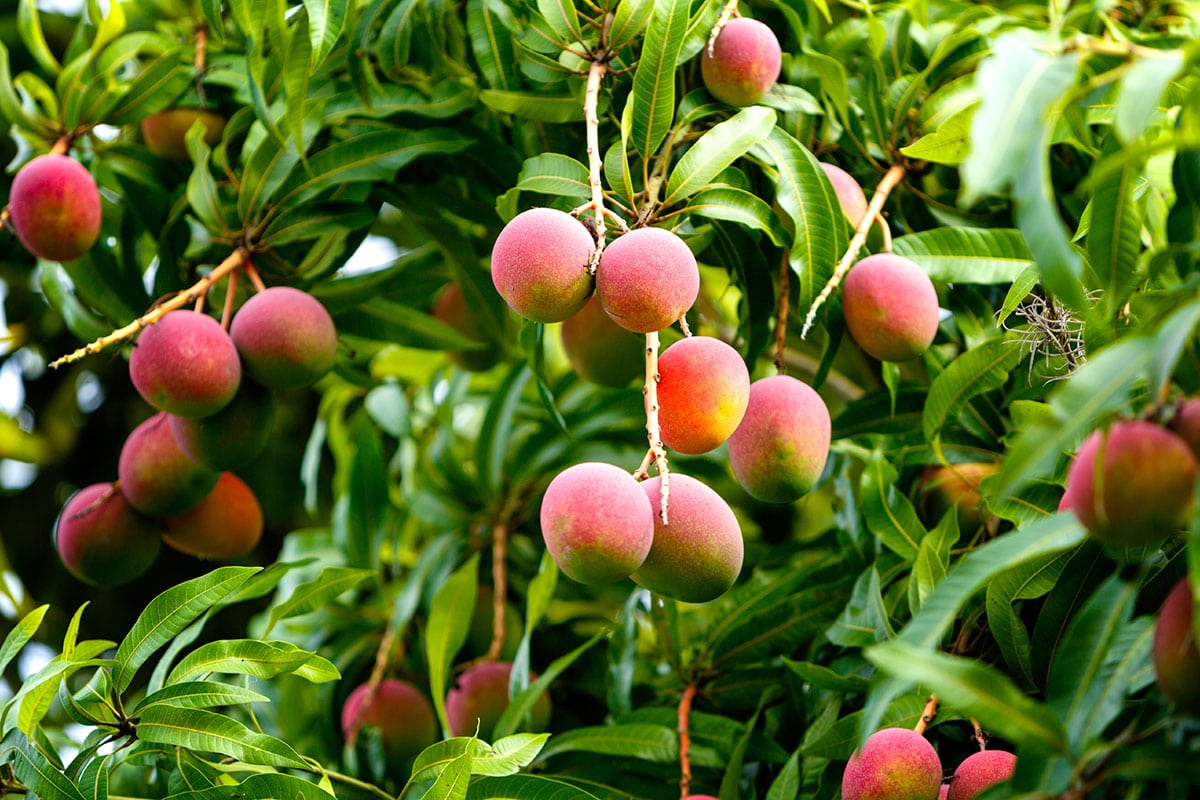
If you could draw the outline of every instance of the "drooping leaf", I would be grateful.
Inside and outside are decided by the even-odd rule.
[[[228,596],[261,568],[229,566],[217,569],[204,576],[190,580],[169,589],[154,598],[138,618],[118,648],[115,656],[114,685],[122,693],[130,684],[138,668],[157,650],[213,605]]]
[[[287,743],[273,736],[257,732],[228,716],[203,709],[182,708],[168,705],[156,705],[146,709],[137,721],[137,738],[146,742],[185,747],[197,751],[218,753],[250,764],[305,769],[308,763]]]
[[[225,639],[203,644],[179,661],[167,678],[167,685],[195,679],[210,674],[240,674],[263,678],[272,678],[281,674],[294,674],[313,682],[324,682],[338,679],[341,675],[334,665],[322,656],[302,649],[288,642],[270,642],[251,639]]]
[[[668,206],[686,199],[703,188],[732,163],[749,151],[751,147],[767,136],[775,126],[776,116],[774,110],[761,106],[753,106],[740,111],[732,117],[712,127],[696,140],[671,171],[667,181],[666,195],[662,203]]]
[[[893,242],[893,252],[913,260],[935,281],[962,284],[990,284],[1011,283],[1034,263],[1028,248],[1019,232],[1011,229],[943,227],[897,237]]]
[[[675,112],[675,69],[679,52],[684,43],[689,17],[689,3],[685,0],[655,0],[653,16],[648,26],[634,78],[629,102],[633,103],[631,139],[637,152],[644,158],[649,158],[668,135]]]
[[[466,640],[469,630],[471,614],[474,608],[478,577],[479,557],[476,553],[449,577],[433,597],[425,637],[426,656],[429,664],[430,690],[438,717],[444,730],[449,731],[449,723],[446,716],[445,699],[449,669],[455,656]]]

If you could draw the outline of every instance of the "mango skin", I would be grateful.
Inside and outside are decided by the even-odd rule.
[[[1181,401],[1167,427],[1186,442],[1200,461],[1200,398],[1189,398]]]
[[[608,244],[602,254],[596,276],[596,292],[606,313],[621,327],[637,333],[650,333],[666,328],[683,316],[696,300],[699,291],[700,277],[696,259],[682,238],[670,231],[659,228],[638,228],[623,234]]]
[[[599,385],[617,388],[626,386],[637,377],[644,375],[645,342],[643,338],[619,326],[605,313],[598,297],[593,295],[581,309],[561,323],[561,335],[564,351],[573,370],[583,379]]]
[[[1123,420],[1114,423],[1107,431],[1094,431],[1083,443],[1069,469],[1067,479],[1066,502],[1089,533],[1100,542],[1115,547],[1152,546],[1186,526],[1194,504],[1194,485],[1197,475],[1197,460],[1186,443],[1168,430],[1145,420]]]
[[[1194,601],[1189,579],[1185,577],[1171,591],[1158,614],[1153,637],[1152,656],[1158,686],[1163,695],[1171,701],[1179,711],[1192,716],[1200,716],[1200,656],[1194,630]]]
[[[181,417],[198,418],[214,414],[230,402],[236,393],[241,381],[242,365],[233,341],[216,320],[198,312],[180,309],[171,311],[141,332],[133,348],[129,365],[130,378],[140,395],[155,408]]]
[[[294,287],[274,286],[259,292],[248,299],[236,312],[230,326],[230,335],[248,375],[263,385],[275,389],[292,389],[310,385],[331,370],[337,359],[337,332],[334,322],[322,304],[310,294]]]
[[[550,323],[564,320],[581,309],[593,292],[594,281],[587,265],[595,249],[595,239],[581,222],[565,212],[549,208],[533,208],[520,213],[506,224],[495,241],[491,256],[491,272],[494,285],[509,306],[521,316],[536,322]]]
[[[140,125],[144,142],[149,150],[160,157],[187,163],[191,160],[186,147],[186,133],[194,122],[198,120],[204,128],[203,139],[211,147],[219,143],[225,124],[225,118],[214,112],[202,109],[190,108],[173,108],[158,112],[143,119]]]
[[[845,320],[852,337],[866,353],[882,361],[901,362],[917,357],[929,347],[937,333],[939,317],[938,297],[932,281],[916,263],[906,258],[888,253],[880,253],[862,259],[851,268],[843,281],[842,304]]]
[[[657,390],[661,439],[666,446],[684,454],[699,454],[711,451],[725,442],[741,422],[749,402],[750,384],[748,369],[737,350],[719,339],[703,336],[692,336],[675,342],[663,351],[658,361],[659,380]]]
[[[496,723],[509,705],[508,687],[512,664],[506,661],[486,661],[476,663],[462,673],[448,693],[445,702],[446,713],[451,736],[470,736],[475,734],[478,721],[478,736],[485,741],[491,742]],[[548,726],[552,710],[549,697],[543,693],[535,702],[530,713],[527,726],[522,730],[541,731]],[[530,673],[531,681],[536,679],[536,674]]]
[[[118,464],[118,474],[122,493],[131,506],[148,516],[159,517],[175,516],[194,509],[214,488],[219,478],[218,472],[194,460],[181,448],[172,431],[169,416],[160,412],[141,423],[128,435],[121,449]]]
[[[999,750],[985,750],[970,755],[960,763],[948,785],[947,800],[972,800],[988,788],[1010,779],[1015,769],[1017,757],[1013,753]]]
[[[979,529],[986,521],[988,517],[986,510],[982,508],[983,499],[980,493],[980,485],[983,480],[998,472],[1000,465],[996,462],[964,462],[948,465],[930,465],[922,474],[920,483],[921,509],[930,524],[936,524],[950,508],[955,508],[960,532],[970,532]]]
[[[488,340],[481,325],[467,305],[459,284],[451,282],[438,294],[431,313],[435,318],[453,328],[467,338],[480,342],[482,347],[474,349],[451,350],[446,352],[449,361],[464,370],[472,372],[483,372],[496,365],[501,360],[503,352],[499,345]]]
[[[544,494],[540,514],[541,529],[548,550],[562,571],[575,581],[591,585],[614,583],[630,576],[645,560],[650,551],[654,534],[653,510],[642,489],[629,473],[614,465],[600,462],[585,462],[566,468],[551,481]]]
[[[263,452],[271,435],[276,407],[276,398],[272,391],[249,379],[244,379],[231,402],[215,414],[199,419],[189,419],[168,414],[171,432],[182,450],[192,459],[216,471],[237,470],[248,465]]]
[[[736,17],[728,21],[718,34],[710,51],[706,46],[701,59],[701,75],[709,93],[722,102],[737,107],[756,105],[775,83],[781,68],[781,46],[773,31],[760,21],[744,17]]]
[[[852,225],[856,229],[867,212],[869,204],[862,187],[858,183],[850,174],[837,165],[824,162],[818,163],[829,179],[834,189],[843,212]]]
[[[68,156],[60,154],[46,154],[33,159],[19,169],[12,182],[9,200],[12,228],[27,250],[42,259],[63,262],[80,258],[94,245],[99,235],[102,218],[100,195],[95,181],[86,168]]]
[[[131,507],[112,482],[94,484],[79,490],[67,500],[54,525],[54,542],[63,565],[76,578],[93,586],[105,588],[126,583],[145,573],[154,562],[161,548],[161,524],[156,520],[141,514]]]
[[[744,544],[739,522],[727,502],[706,484],[687,475],[672,472],[669,479],[668,523],[664,524],[659,514],[655,512],[653,544],[645,561],[632,576],[637,583],[657,594],[691,603],[704,603],[719,597],[732,587],[740,573],[744,558]],[[661,477],[653,477],[640,485],[656,511],[660,508]]]
[[[860,752],[856,750],[846,765],[842,782],[842,800],[933,800],[938,796],[942,782],[942,766],[936,751],[924,736],[911,729],[899,728],[885,728],[871,735]]]
[[[760,379],[751,384],[749,400],[744,418],[728,441],[729,461],[739,484],[754,498],[769,503],[791,503],[811,490],[822,474],[831,444],[831,420],[827,407],[817,392],[803,382],[789,376],[778,375]]]
[[[204,559],[231,559],[243,556],[252,551],[261,538],[264,523],[261,507],[252,490],[235,473],[223,472],[214,488],[191,512],[165,519],[163,541],[178,551]]]
[[[365,705],[369,689],[368,683],[361,683],[349,694],[342,708],[341,719],[342,732],[346,741],[353,741],[364,726],[378,728],[383,740],[388,769],[399,774],[407,769],[409,762],[423,750],[438,741],[440,730],[432,704],[423,691],[410,682],[392,678],[384,678],[378,685],[369,705]]]

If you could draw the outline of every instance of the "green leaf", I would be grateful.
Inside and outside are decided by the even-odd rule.
[[[552,123],[578,122],[584,119],[583,103],[573,95],[557,96],[544,93],[486,89],[479,92],[479,100],[494,111],[511,114],[521,118]]]
[[[986,606],[989,628],[1003,655],[1011,673],[1030,686],[1037,684],[1032,670],[1029,633],[1026,625],[1013,605],[1015,601],[1040,597],[1052,589],[1072,556],[1072,551],[1045,556],[1007,571],[994,578],[987,587]]]
[[[329,602],[374,576],[373,571],[348,567],[334,566],[326,568],[314,579],[292,589],[283,601],[272,606],[266,628],[262,635],[267,636],[277,623],[281,620],[304,615],[325,607]]]
[[[980,63],[975,81],[982,97],[971,123],[971,151],[961,167],[964,185],[962,205],[972,205],[979,197],[1000,192],[1046,148],[1039,135],[1049,122],[1052,108],[1074,84],[1080,61],[1079,54],[1050,55],[1028,43],[1024,31],[1002,34],[994,43],[991,54]]]
[[[254,800],[333,800],[333,793],[319,785],[292,775],[275,772],[266,772],[252,775],[240,783],[234,784],[223,783],[206,788],[171,795],[172,800],[246,800],[250,797]]]
[[[49,604],[44,604],[25,615],[21,620],[9,630],[0,646],[0,674],[4,671],[11,662],[21,651],[39,628],[49,608]]]
[[[832,273],[848,244],[847,223],[831,184],[813,154],[788,133],[776,127],[768,137],[751,148],[751,153],[764,164],[768,176],[776,186],[776,202],[791,224],[792,241],[789,250],[789,259],[798,284],[798,309],[807,310]]]
[[[136,621],[118,648],[115,657],[114,682],[117,692],[124,692],[129,686],[138,668],[158,649],[165,644],[213,605],[231,593],[261,569],[256,567],[241,567],[232,566],[219,568],[204,576],[185,582],[165,591],[152,600]]]
[[[410,782],[427,781],[447,767],[454,759],[467,752],[471,752],[471,771],[472,775],[501,776],[514,774],[532,762],[549,738],[549,734],[518,734],[504,738],[491,745],[472,737],[454,737],[437,743],[425,749],[418,755],[413,764]]]
[[[910,500],[896,489],[898,474],[888,459],[878,454],[865,465],[860,484],[860,500],[867,527],[893,552],[910,562],[916,557],[922,540],[927,532],[918,517]]]
[[[484,485],[489,492],[499,492],[505,483],[505,462],[509,455],[509,446],[516,429],[514,419],[520,405],[521,396],[532,375],[528,365],[523,362],[513,366],[492,395],[476,442],[475,461]]]
[[[187,708],[205,708],[240,705],[258,702],[262,703],[269,702],[268,697],[244,687],[211,681],[189,681],[171,685],[149,694],[136,704],[130,714],[135,717],[152,706],[165,705]]]
[[[20,0],[17,9],[17,29],[25,48],[41,69],[53,76],[58,75],[62,68],[58,60],[53,54],[47,42],[41,23],[37,0]]]
[[[948,422],[958,416],[974,396],[1003,387],[1011,371],[1021,359],[1022,351],[1014,334],[989,339],[955,358],[930,386],[923,413],[922,428],[925,439],[940,456],[942,430]]]
[[[469,631],[471,614],[474,608],[478,579],[479,556],[477,552],[450,576],[434,596],[431,605],[425,635],[426,654],[429,667],[430,692],[434,700],[436,712],[444,730],[450,731],[445,709],[445,699],[449,669],[455,656],[466,640]]]
[[[227,674],[240,674],[267,679],[283,674],[293,674],[315,683],[337,680],[341,675],[335,666],[325,658],[286,642],[271,642],[248,639],[235,639],[210,642],[202,645],[179,661],[167,678],[168,685],[177,683],[212,673]]]
[[[554,153],[547,153],[525,159],[516,186],[519,190],[582,199],[590,198],[591,192],[587,167],[575,159],[565,155]]]
[[[1012,229],[994,229],[955,227],[943,227],[897,237],[893,243],[893,252],[916,262],[935,281],[962,284],[996,284],[1013,282],[1034,262],[1027,246],[1019,231]]]
[[[310,766],[291,746],[278,738],[257,732],[230,717],[207,710],[175,707],[167,705],[156,705],[146,709],[136,722],[138,738],[144,742],[183,747],[193,750],[216,753],[250,764],[267,766],[306,769]]]
[[[729,119],[717,124],[707,131],[690,147],[671,171],[667,183],[666,196],[663,201],[665,207],[684,200],[703,188],[736,160],[746,154],[752,146],[766,137],[775,126],[776,116],[774,110],[761,106],[753,106],[741,110]]]
[[[344,30],[348,0],[303,0],[308,16],[308,29],[312,53],[312,63],[319,66],[336,45]]]
[[[701,190],[690,197],[684,212],[712,219],[731,221],[745,227],[760,231],[776,246],[783,246],[784,243],[780,235],[778,218],[768,203],[752,193],[743,189],[726,186],[713,186]]]
[[[620,0],[617,6],[609,32],[609,46],[611,50],[617,51],[633,41],[643,31],[653,15],[655,5],[654,0]]]
[[[467,794],[467,800],[599,800],[596,796],[574,785],[552,777],[524,774],[495,778],[487,778],[474,782],[470,787]]]
[[[1117,92],[1113,122],[1116,133],[1125,142],[1131,142],[1138,138],[1150,124],[1165,91],[1184,66],[1184,53],[1179,50],[1159,50],[1151,57],[1134,58],[1121,80]]]
[[[944,701],[979,719],[984,728],[995,732],[1025,748],[1042,752],[1066,754],[1070,752],[1068,740],[1061,721],[1049,707],[1030,698],[1014,684],[1008,676],[993,667],[968,659],[929,651],[898,640],[866,649],[864,656],[884,671],[905,680],[933,687]]]
[[[81,792],[71,780],[52,764],[40,750],[22,735],[18,734],[8,741],[14,742],[0,753],[0,761],[10,764],[14,775],[38,797],[44,800],[85,800]]]
[[[950,165],[957,165],[965,160],[970,150],[970,128],[977,106],[972,105],[959,111],[943,121],[935,131],[926,134],[912,144],[900,149],[901,153],[909,158]]]
[[[678,738],[675,731],[665,726],[640,723],[595,726],[582,726],[555,735],[542,751],[539,760],[545,760],[562,753],[585,752],[611,756],[631,757],[657,763],[672,763],[678,759]]]
[[[1107,318],[1114,318],[1138,282],[1136,272],[1140,251],[1140,240],[1143,223],[1143,205],[1135,197],[1141,178],[1139,164],[1127,163],[1120,169],[1109,172],[1094,186],[1090,205],[1090,220],[1086,243],[1092,269],[1103,292],[1103,300]],[[1111,141],[1105,152],[1117,150],[1116,143]]]
[[[185,58],[191,48],[180,46],[163,52],[141,70],[116,102],[103,113],[103,122],[116,127],[131,125],[174,104],[194,80]]]
[[[800,756],[802,751],[798,748],[790,757],[783,767],[773,780],[765,796],[765,800],[795,800],[799,795],[801,787]]]
[[[189,129],[185,137],[186,146],[193,163],[193,167],[187,183],[186,194],[189,205],[200,221],[211,233],[218,234],[227,232],[230,226],[218,192],[217,184],[210,171],[209,164],[211,149],[204,140],[204,129],[200,124],[194,124]]]
[[[515,24],[509,6],[499,3],[493,3],[488,0],[468,0],[466,8],[467,14],[467,27],[476,61],[484,78],[493,89],[512,90],[520,87],[520,77],[516,68],[516,56],[511,28]]]
[[[55,129],[50,120],[27,111],[24,106],[14,87],[10,65],[9,52],[6,46],[0,40],[0,115],[14,125],[44,138],[52,138],[55,134]]]
[[[648,158],[655,152],[670,130],[675,111],[675,71],[678,55],[684,43],[688,25],[690,3],[686,0],[655,0],[654,14],[647,30],[634,76],[629,102],[633,104],[631,137],[636,151],[644,158]]]
[[[1054,515],[1023,526],[988,542],[966,555],[935,588],[895,640],[917,648],[932,649],[938,647],[942,638],[957,618],[964,603],[987,584],[996,575],[1026,562],[1075,547],[1087,537],[1073,514],[1068,512]],[[878,728],[878,723],[893,700],[910,689],[914,682],[892,678],[874,685],[859,724],[859,737],[861,742]]]
[[[839,618],[825,634],[832,643],[847,647],[862,647],[890,639],[894,636],[883,600],[878,569],[873,564],[859,576]]]
[[[510,703],[496,723],[493,734],[494,738],[501,739],[513,734],[528,716],[537,700],[544,694],[551,683],[581,656],[608,635],[608,631],[605,627],[573,650],[554,660],[539,677],[524,690],[512,697]],[[515,677],[510,674],[510,681]]]
[[[940,523],[923,538],[909,578],[909,603],[911,611],[916,612],[929,594],[948,573],[951,547],[959,540],[958,515],[953,510],[943,515]]]
[[[423,800],[463,800],[467,795],[472,768],[472,752],[466,751],[448,763],[441,771],[433,785],[421,796]]]
[[[472,145],[473,141],[453,131],[442,128],[428,128],[417,130],[378,130],[358,135],[325,148],[308,160],[306,169],[301,165],[280,191],[280,205],[306,202],[325,190],[354,182],[382,181],[389,179],[402,167],[424,155],[458,153]]]
[[[1047,690],[1050,705],[1065,723],[1069,743],[1076,752],[1081,751],[1086,742],[1101,737],[1106,726],[1122,709],[1129,686],[1127,680],[1114,687],[1113,677],[1118,665],[1124,661],[1123,679],[1130,677],[1126,670],[1138,668],[1149,662],[1150,637],[1142,638],[1139,651],[1131,659],[1129,650],[1117,651],[1116,644],[1128,626],[1138,594],[1138,585],[1114,576],[1104,583],[1073,619],[1051,665]]]
[[[572,0],[537,0],[537,6],[542,19],[547,23],[552,31],[560,37],[563,44],[574,45],[583,42],[583,34],[580,28],[578,13]]]

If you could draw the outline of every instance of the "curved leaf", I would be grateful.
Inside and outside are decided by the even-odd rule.
[[[425,633],[426,656],[429,666],[430,692],[433,698],[436,712],[444,730],[449,731],[449,723],[446,716],[445,700],[449,670],[455,656],[466,640],[476,596],[479,556],[477,552],[449,577],[433,597]]]
[[[468,790],[467,800],[598,800],[596,796],[572,784],[548,776],[530,775],[523,774],[496,778],[485,778],[473,783]]]
[[[261,568],[231,566],[219,568],[202,577],[190,580],[169,589],[154,598],[138,618],[119,646],[115,656],[114,684],[119,693],[128,688],[136,671],[154,651],[165,644],[213,605],[234,591]]]
[[[341,676],[336,667],[325,658],[286,642],[267,642],[250,639],[213,641],[202,645],[179,661],[167,678],[168,685],[177,683],[208,674],[240,674],[263,678],[272,678],[281,674],[293,674],[315,683],[337,680]]]
[[[309,765],[291,746],[278,738],[257,732],[230,717],[207,710],[175,707],[167,705],[157,705],[146,709],[136,723],[137,736],[141,741],[188,748],[192,750],[217,753],[251,764],[306,769]]]
[[[922,426],[925,439],[940,455],[942,430],[949,420],[957,416],[974,396],[999,388],[1005,384],[1011,371],[1021,359],[1022,351],[1015,334],[989,339],[955,358],[930,386],[923,413]]]
[[[555,123],[575,122],[584,120],[584,111],[582,102],[572,95],[562,96],[554,96],[543,93],[488,89],[479,92],[479,100],[493,110],[527,119]]]
[[[539,760],[549,759],[558,754],[572,752],[587,752],[610,756],[632,757],[659,763],[673,763],[678,757],[678,739],[675,731],[665,726],[641,723],[629,723],[598,726],[581,726],[554,736],[548,745],[542,750]]]
[[[574,158],[556,153],[546,153],[526,159],[522,166],[516,186],[519,190],[582,199],[590,198],[591,192],[587,167]]]
[[[1034,261],[1019,231],[1012,229],[995,229],[952,227],[943,227],[897,237],[893,243],[893,252],[915,261],[933,280],[965,284],[997,284],[1014,282]]]
[[[703,188],[725,169],[771,132],[776,122],[775,111],[762,106],[753,106],[741,110],[731,118],[716,125],[704,133],[687,151],[671,171],[667,183],[666,195],[662,204],[669,206],[690,196]]]
[[[244,687],[216,682],[206,681],[188,681],[169,686],[149,694],[138,703],[130,713],[135,717],[145,710],[156,705],[167,705],[188,708],[205,708],[269,702],[268,697]]]

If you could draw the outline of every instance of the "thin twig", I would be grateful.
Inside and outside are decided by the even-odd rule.
[[[203,277],[190,287],[180,291],[172,298],[162,303],[132,322],[52,362],[50,366],[54,368],[77,361],[88,355],[96,353],[111,345],[131,337],[147,326],[156,322],[171,311],[182,307],[202,296],[218,281],[246,263],[248,253],[242,248],[238,248],[207,275]]]
[[[247,259],[245,265],[245,271],[247,276],[250,280],[256,292],[262,292],[267,288],[253,264]]]
[[[987,738],[976,718],[970,717],[970,722],[973,728],[973,736],[982,751],[987,749]]]
[[[595,229],[596,247],[588,263],[589,271],[594,274],[606,243],[604,199],[601,181],[602,164],[598,136],[599,121],[598,114],[598,102],[600,86],[607,69],[607,62],[600,60],[593,60],[589,69],[586,88],[584,105],[591,205],[595,216]]]
[[[507,586],[507,548],[508,520],[502,520],[493,527],[492,538],[493,560],[492,570],[493,574],[493,596],[492,637],[487,653],[487,659],[491,661],[499,660],[502,653],[505,636],[505,617]]]
[[[892,165],[875,190],[867,210],[859,224],[845,252],[828,281],[809,309],[801,333],[801,339],[806,338],[820,308],[829,297],[837,288],[855,260],[859,251],[865,243],[868,232],[879,216],[883,205],[892,189],[901,181],[906,171],[902,165]]]
[[[680,783],[680,795],[682,799],[689,796],[692,777],[690,758],[690,711],[696,692],[696,685],[690,682],[685,688],[678,707],[678,731],[681,774]]]
[[[777,373],[781,375],[785,374],[785,361],[787,326],[790,309],[790,260],[788,251],[784,250],[782,254],[779,275],[779,296],[777,308],[777,321],[775,333],[776,352],[774,361]]]
[[[738,7],[739,0],[727,0],[714,25],[707,42],[707,54],[710,59],[714,56],[715,41],[721,31],[731,18],[741,16]]]
[[[939,700],[937,694],[931,694],[925,706],[921,716],[914,728],[917,733],[924,735],[927,728],[937,716]]]

